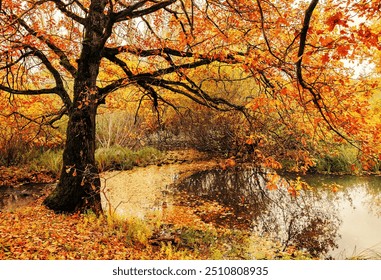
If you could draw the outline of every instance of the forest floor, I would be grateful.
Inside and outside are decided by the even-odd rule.
[[[219,166],[224,167],[227,163],[217,159],[210,159],[207,155],[193,151],[170,152],[158,165],[152,165],[121,172],[109,172],[102,174],[103,185],[103,199],[106,215],[98,217],[92,213],[64,215],[55,213],[40,205],[48,192],[43,192],[25,204],[0,209],[0,259],[150,259],[302,259],[310,257],[292,247],[284,250],[281,245],[265,238],[254,235],[247,226],[238,222],[229,208],[212,201],[201,200],[186,193],[171,192],[171,200],[162,197],[173,183],[197,171]],[[53,182],[47,174],[34,174],[32,182]],[[14,178],[6,172],[1,172],[9,182],[23,182],[18,178]],[[21,176],[25,176],[22,171],[17,171]],[[108,208],[108,201],[114,206]],[[128,209],[127,213],[120,209]],[[147,209],[142,213],[141,208]],[[114,200],[119,197],[119,202]]]

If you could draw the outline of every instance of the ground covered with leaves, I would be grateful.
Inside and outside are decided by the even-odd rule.
[[[26,167],[12,166],[8,167],[0,166],[0,187],[5,186],[16,186],[20,184],[31,183],[51,183],[56,180],[56,176],[49,171],[45,170],[40,170],[36,171]]]
[[[31,205],[20,207],[11,211],[0,212],[0,259],[11,259],[15,260],[28,259],[44,260],[49,259],[114,259],[218,259],[273,259],[308,258],[308,255],[292,250],[283,251],[280,245],[269,240],[252,235],[248,230],[231,228],[223,225],[214,219],[218,212],[226,211],[224,207],[208,201],[200,202],[197,207],[193,204],[180,203],[159,213],[154,213],[145,220],[133,219],[118,219],[114,217],[102,216],[98,217],[91,213],[67,215],[57,214],[41,206],[42,197]]]

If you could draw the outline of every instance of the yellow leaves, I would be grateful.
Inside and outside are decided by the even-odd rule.
[[[252,135],[250,135],[250,137],[246,139],[245,143],[248,145],[250,145],[254,144],[254,136]]]
[[[336,193],[343,189],[344,188],[343,186],[336,183],[331,183],[329,184],[323,184],[323,186],[326,190],[330,191],[335,194]]]
[[[67,166],[65,170],[67,172],[65,173],[70,173],[70,172],[72,168],[71,166]]]
[[[357,33],[360,38],[368,48],[372,47],[376,47],[379,49],[381,48],[379,44],[379,34],[376,30],[376,32],[372,31],[369,27],[362,23],[360,26],[359,31],[358,29]]]
[[[287,15],[282,16],[278,17],[278,18],[276,22],[278,25],[283,25],[285,26],[289,23],[287,19]]]
[[[262,94],[257,97],[253,98],[253,99],[250,103],[250,109],[253,111],[257,111],[263,113],[274,113],[276,110],[276,106],[278,105],[278,101],[276,99],[267,97],[265,94]],[[283,89],[281,90],[285,90],[287,89]]]
[[[269,156],[264,159],[262,164],[264,167],[273,169],[278,170],[282,168],[282,164],[276,160],[273,156]]]
[[[278,174],[274,173],[272,174],[268,174],[266,177],[267,182],[266,183],[266,188],[271,191],[273,190],[277,190],[278,188],[279,183],[280,185],[281,178]]]
[[[332,186],[332,192],[336,193],[339,189],[337,185],[333,185],[335,186]]]
[[[113,229],[107,223],[104,217],[89,219],[90,214],[82,215],[73,215],[69,216],[53,214],[41,206],[34,207],[26,207],[21,210],[10,213],[0,213],[0,232],[2,233],[0,237],[0,259],[105,259],[106,255],[111,259],[126,259],[130,253],[135,250],[131,247],[126,247],[126,234],[127,227],[118,226]],[[144,251],[140,253],[144,256]]]
[[[267,176],[266,188],[271,191],[277,190],[280,178],[277,174],[272,174]]]
[[[328,46],[334,43],[335,40],[333,38],[326,36],[321,36],[319,39],[320,44],[323,46]]]
[[[77,106],[78,109],[81,109],[90,105],[90,99],[86,97],[85,100],[79,102]]]
[[[236,164],[236,162],[234,158],[232,157],[228,159],[225,161],[226,166],[229,167],[234,167]]]
[[[299,196],[301,191],[311,190],[311,188],[306,182],[301,179],[301,177],[297,177],[297,179],[290,182],[290,184],[287,190],[289,194],[293,197],[295,197]]]

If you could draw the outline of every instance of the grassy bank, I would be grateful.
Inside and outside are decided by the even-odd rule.
[[[315,166],[309,171],[313,172],[331,174],[344,174],[359,175],[363,173],[370,173],[374,174],[380,172],[380,164],[379,160],[372,159],[371,157],[363,157],[361,151],[354,147],[349,145],[342,145],[337,147],[330,152],[323,152],[315,156]]]
[[[151,147],[145,147],[139,150],[135,151],[125,148],[116,146],[118,147],[100,148],[96,150],[95,156],[100,172],[111,170],[127,170],[131,169],[135,166],[145,166],[157,162],[163,155],[163,153],[156,149]],[[51,172],[56,175],[58,175],[62,168],[62,150],[49,150],[41,152],[29,160],[29,165],[32,170],[46,170]]]

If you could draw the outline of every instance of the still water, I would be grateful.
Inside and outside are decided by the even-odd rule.
[[[381,258],[381,177],[375,177],[335,176],[311,175],[301,178],[311,186],[310,190],[304,189],[298,190],[297,196],[291,195],[288,189],[293,176],[285,175],[276,179],[276,187],[268,188],[270,177],[274,182],[274,176],[268,173],[252,169],[237,168],[233,170],[215,170],[199,172],[188,178],[177,187],[181,190],[185,190],[204,198],[216,200],[231,207],[238,216],[242,214],[250,219],[250,227],[259,234],[280,241],[284,247],[293,246],[301,250],[305,250],[314,256],[321,258],[343,259],[355,257],[370,258]]]

